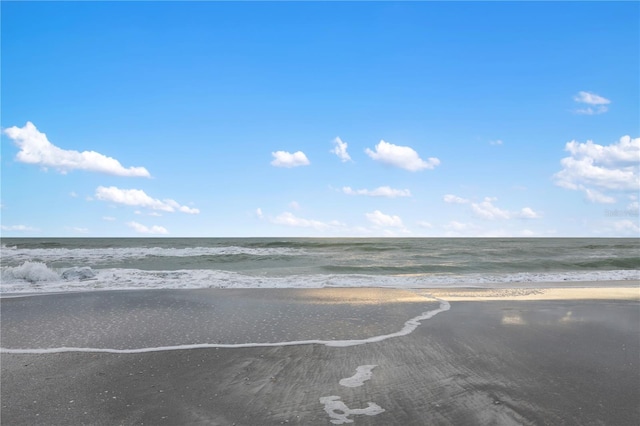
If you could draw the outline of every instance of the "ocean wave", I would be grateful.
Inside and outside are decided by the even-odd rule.
[[[40,262],[26,262],[18,267],[3,267],[0,294],[16,293],[148,289],[244,288],[299,288],[354,287],[419,288],[464,287],[489,287],[512,285],[519,287],[540,285],[542,283],[563,283],[595,281],[599,282],[636,280],[640,280],[640,271],[629,270],[554,272],[529,272],[502,274],[415,274],[393,275],[341,274],[320,274],[273,276],[253,275],[230,271],[204,269],[155,271],[116,268],[95,270],[89,267],[51,268]]]
[[[24,282],[33,284],[43,282],[60,280],[60,275],[55,271],[51,269],[45,264],[41,262],[32,262],[28,261],[19,266],[3,268],[1,276],[3,284],[9,282]]]
[[[6,265],[16,265],[26,261],[36,260],[40,262],[50,263],[57,262],[61,263],[70,262],[75,264],[84,263],[100,264],[111,263],[126,260],[132,260],[154,258],[172,258],[203,257],[207,256],[223,258],[233,256],[258,257],[276,257],[301,255],[305,253],[299,249],[283,247],[269,247],[259,248],[235,246],[179,248],[149,247],[92,248],[26,248],[8,247],[2,244],[2,262]]]

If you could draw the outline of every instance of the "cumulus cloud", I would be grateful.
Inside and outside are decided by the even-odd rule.
[[[469,200],[450,194],[446,194],[443,198],[446,203],[463,204],[469,203]]]
[[[343,187],[342,190],[344,194],[351,195],[362,195],[378,197],[386,197],[390,198],[403,197],[411,197],[411,192],[407,189],[394,189],[388,186],[382,186],[372,190],[364,189],[355,190],[350,187]]]
[[[615,202],[615,198],[602,192],[629,191],[640,191],[640,177],[639,173],[640,155],[640,138],[633,139],[629,136],[622,136],[619,141],[610,145],[600,145],[592,142],[580,143],[574,140],[565,144],[565,151],[569,152],[571,156],[561,159],[562,170],[554,175],[556,185],[567,189],[583,191],[589,201],[600,203],[610,203]]]
[[[502,145],[503,143],[503,141],[499,139],[495,140],[493,140],[489,142],[491,146],[492,145]]]
[[[480,203],[471,203],[471,207],[473,211],[478,217],[489,220],[508,219],[512,219],[516,218],[523,219],[537,219],[542,217],[541,213],[535,212],[531,207],[525,207],[520,210],[515,212],[499,208],[493,204],[498,199],[493,197],[487,197]]]
[[[123,167],[118,160],[93,151],[79,151],[62,149],[49,142],[46,135],[38,130],[33,123],[27,122],[25,126],[21,128],[16,126],[5,129],[4,133],[15,142],[20,149],[16,157],[17,161],[30,164],[35,164],[44,167],[51,167],[64,174],[72,170],[80,170],[103,173],[113,175],[131,177],[150,177],[149,172],[143,167]]]
[[[400,228],[404,226],[402,220],[399,216],[395,215],[387,215],[376,209],[373,213],[366,213],[366,218],[373,224],[377,226],[384,227],[396,227]]]
[[[147,208],[169,212],[173,212],[178,211],[189,214],[196,214],[200,213],[199,209],[181,205],[174,200],[170,199],[161,200],[150,197],[143,190],[133,189],[121,189],[113,186],[107,187],[99,186],[96,190],[95,197],[100,200],[124,205]]]
[[[315,220],[306,219],[298,217],[293,214],[289,212],[284,212],[271,220],[272,223],[294,227],[311,228],[318,230],[325,230],[335,226],[341,225],[337,222],[331,222],[327,223]]]
[[[480,217],[484,219],[492,220],[497,219],[508,219],[512,217],[509,211],[501,209],[493,205],[493,203],[497,199],[489,197],[486,197],[483,202],[479,203],[471,203],[471,207],[475,214]]]
[[[584,188],[585,195],[587,200],[595,203],[608,204],[612,204],[616,202],[616,200],[614,197],[608,196],[594,189]]]
[[[600,114],[604,113],[608,111],[608,106],[611,102],[610,100],[598,95],[594,93],[584,91],[580,91],[577,95],[574,96],[574,101],[578,103],[589,105],[588,107],[579,109],[575,111],[577,114],[592,115]]]
[[[143,234],[168,234],[167,229],[161,226],[155,226],[148,227],[144,225],[137,222],[132,221],[127,223],[127,227],[128,226],[137,232]]]
[[[342,162],[346,162],[351,160],[351,158],[347,151],[347,143],[342,141],[338,136],[333,140],[334,148],[330,152],[338,156]]]
[[[107,221],[111,221],[109,222],[116,221],[116,218],[111,216],[104,216],[103,215],[102,220]]]
[[[4,231],[19,231],[23,232],[36,231],[39,229],[24,225],[14,225],[8,226],[2,225],[0,228]]]
[[[371,151],[368,147],[365,151],[372,159],[390,165],[414,172],[425,169],[432,169],[440,164],[440,159],[432,157],[425,161],[421,159],[416,151],[407,146],[398,146],[381,140],[375,147],[375,151]]]
[[[276,167],[282,167],[289,168],[308,165],[310,164],[310,162],[304,153],[300,151],[298,151],[292,154],[288,152],[284,151],[271,152],[274,159],[270,164]]]
[[[523,207],[520,211],[516,216],[520,218],[527,219],[536,219],[542,217],[541,213],[536,212],[532,209],[528,207]]]
[[[262,219],[264,215],[263,216],[263,212],[261,208],[257,208],[256,211],[256,216],[260,219]]]

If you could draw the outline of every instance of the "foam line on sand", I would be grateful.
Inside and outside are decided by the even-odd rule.
[[[421,321],[427,320],[442,312],[450,310],[450,305],[446,300],[431,297],[440,303],[439,308],[424,312],[420,315],[406,321],[402,329],[396,332],[388,334],[375,336],[364,339],[350,340],[319,340],[317,339],[307,340],[259,343],[219,344],[195,344],[127,349],[97,348],[64,347],[50,348],[24,349],[0,348],[0,353],[15,354],[47,354],[69,352],[79,352],[125,354],[132,354],[167,351],[196,349],[215,348],[227,349],[234,348],[269,347],[291,346],[317,344],[332,347],[346,347],[378,342],[397,337],[405,336],[413,332],[421,323]]]

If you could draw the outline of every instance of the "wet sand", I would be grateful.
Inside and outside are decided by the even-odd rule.
[[[3,350],[65,347],[129,350],[162,346],[173,349],[136,353],[64,352],[43,354],[1,353],[1,424],[90,425],[184,425],[278,425],[282,424],[331,425],[350,419],[357,425],[546,425],[637,425],[640,421],[640,299],[637,285],[607,291],[590,289],[516,290],[466,290],[318,289],[131,291],[1,298],[1,345]],[[423,312],[437,312],[407,334],[351,346],[329,346],[323,343],[285,344],[296,341],[364,340],[397,332]],[[440,310],[441,302],[421,296],[428,294],[450,301],[450,310]],[[205,343],[212,347],[184,350],[176,346]],[[260,347],[215,347],[247,343],[268,344]]]

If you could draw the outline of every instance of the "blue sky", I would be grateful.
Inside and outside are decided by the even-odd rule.
[[[41,3],[1,2],[1,103],[1,214],[2,236],[175,236],[284,236],[418,236],[639,236],[638,204],[640,149],[640,4],[636,2],[471,2],[257,2],[47,2]]]

